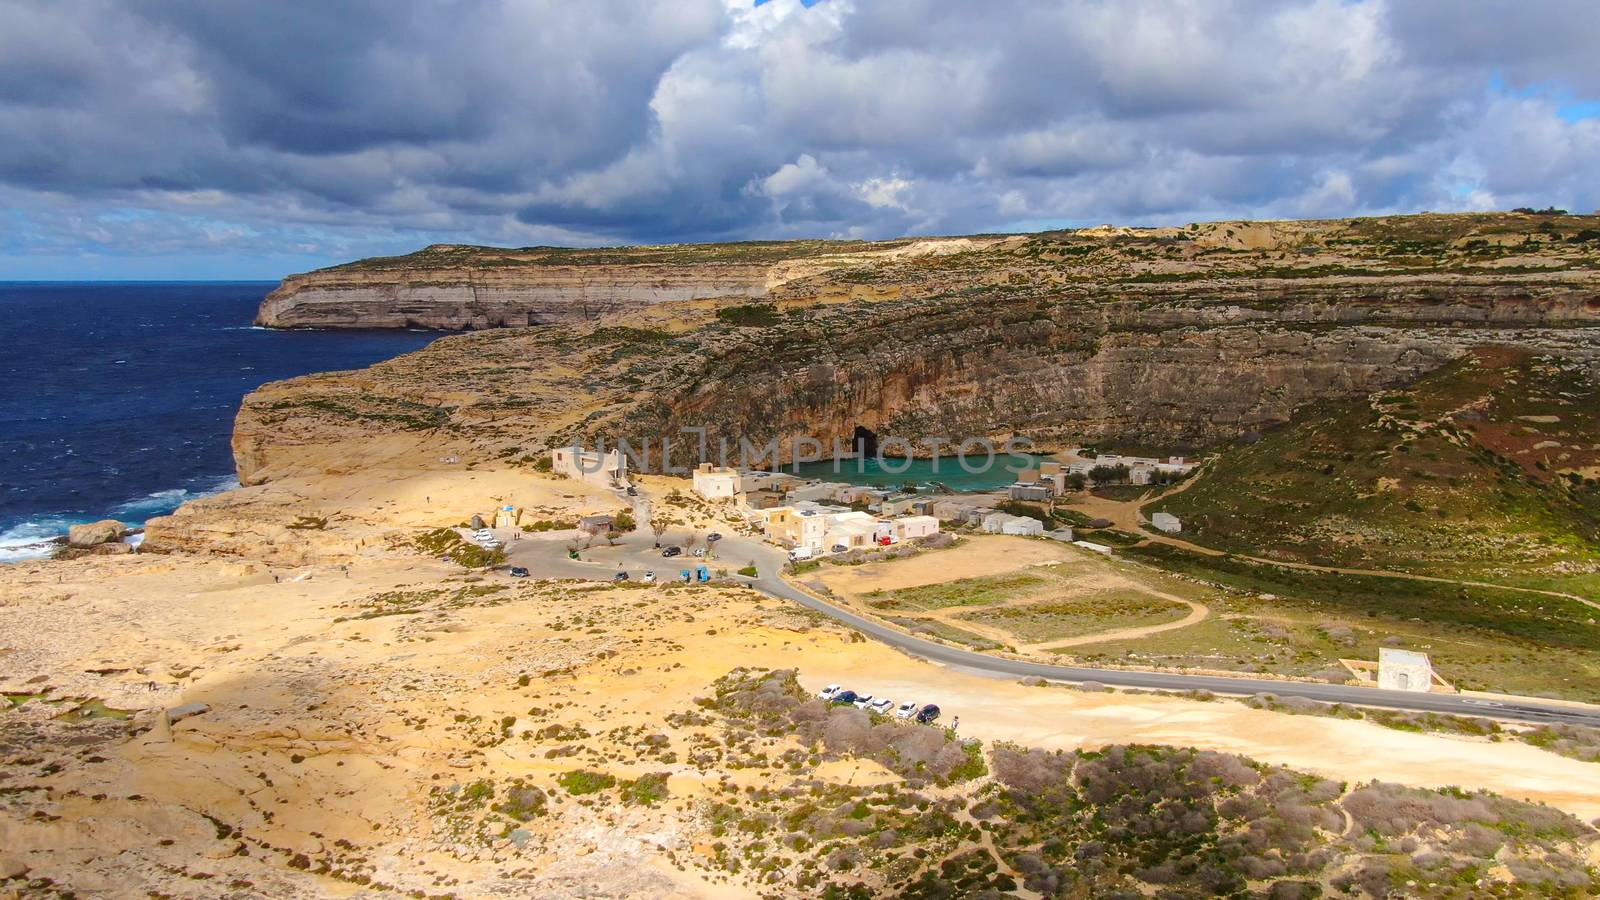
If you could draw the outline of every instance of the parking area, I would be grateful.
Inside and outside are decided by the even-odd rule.
[[[944,712],[937,704],[913,699],[895,699],[886,695],[876,695],[837,683],[828,685],[816,694],[818,698],[839,706],[848,705],[897,720],[932,725],[939,721]],[[958,716],[951,719],[949,727],[953,729],[959,722]]]

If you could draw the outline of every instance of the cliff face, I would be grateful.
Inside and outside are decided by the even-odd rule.
[[[270,327],[365,328],[415,327],[457,330],[595,321],[654,304],[710,298],[755,298],[788,281],[890,255],[928,255],[972,248],[971,239],[910,242],[796,242],[625,248],[591,251],[545,248],[519,250],[437,245],[404,257],[371,259],[290,277],[263,302],[255,323]]]
[[[455,330],[570,323],[597,320],[651,304],[714,297],[756,297],[765,292],[766,268],[757,266],[674,267],[629,266],[607,267],[550,266],[524,272],[477,271],[469,269],[409,269],[404,271],[315,273],[290,277],[266,298],[258,314],[257,324],[272,327],[362,328],[414,327]]]
[[[915,453],[933,450],[926,437],[1025,436],[1045,448],[1103,439],[1202,445],[1281,423],[1310,401],[1364,394],[1408,382],[1479,346],[1497,344],[1563,357],[1600,372],[1600,221],[1581,217],[1427,216],[1410,219],[1330,223],[1230,223],[1136,233],[1103,230],[943,244],[938,254],[914,244],[755,261],[783,274],[754,306],[748,299],[620,306],[599,325],[488,331],[442,339],[423,351],[356,373],[317,376],[269,386],[246,400],[235,434],[236,459],[246,484],[291,472],[366,465],[401,458],[519,459],[540,448],[576,440],[677,441],[676,462],[690,462],[684,427],[705,427],[710,445],[808,436],[848,444],[856,426],[909,441]]]

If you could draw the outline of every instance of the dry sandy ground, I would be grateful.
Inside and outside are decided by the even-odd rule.
[[[91,895],[376,896],[376,886],[460,895],[733,896],[749,892],[676,866],[705,834],[696,800],[709,780],[760,779],[760,772],[725,769],[705,727],[678,717],[734,666],[795,667],[811,689],[836,681],[878,694],[941,704],[966,736],[1062,748],[1126,741],[1170,743],[1232,751],[1354,782],[1376,777],[1430,788],[1450,782],[1549,803],[1588,819],[1600,814],[1600,768],[1517,744],[1395,732],[1368,723],[1281,715],[1227,703],[1025,686],[922,663],[740,588],[529,583],[486,577],[375,544],[331,562],[291,569],[225,557],[139,555],[19,565],[0,570],[0,686],[5,692],[94,699],[134,712],[131,720],[58,718],[70,706],[31,701],[0,715],[0,868]],[[441,525],[508,489],[569,504],[589,503],[566,484],[521,475],[454,472],[379,483],[335,483],[311,503],[350,515],[323,533],[336,542],[399,525]],[[565,797],[555,779],[582,768],[629,778],[667,772],[671,797],[653,808]],[[503,798],[516,777],[549,793],[549,811],[513,831],[485,828],[485,808],[454,805],[478,783]],[[903,580],[932,565],[947,579],[952,557],[941,553],[899,563]],[[159,709],[204,702],[210,710],[163,728]],[[871,763],[827,768],[826,778],[882,779]],[[247,511],[234,496],[215,506],[231,521]]]

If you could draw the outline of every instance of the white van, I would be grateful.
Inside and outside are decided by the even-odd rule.
[[[814,554],[810,547],[801,546],[793,549],[789,551],[788,557],[791,562],[797,562],[811,559]]]

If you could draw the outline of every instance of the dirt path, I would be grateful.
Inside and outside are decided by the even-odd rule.
[[[1002,628],[974,621],[968,617],[980,613],[1047,603],[1056,598],[1048,596],[1028,596],[997,603],[974,606],[959,606],[928,610],[896,610],[895,615],[902,618],[939,622],[948,626],[970,632],[1011,647],[1017,652],[1030,653],[1101,642],[1138,638],[1191,626],[1205,620],[1210,614],[1209,608],[1201,603],[1154,589],[1139,581],[1119,575],[1107,576],[1101,575],[1093,579],[1092,589],[1131,588],[1161,599],[1189,607],[1190,613],[1180,620],[1153,625],[1122,628],[1089,633],[1068,638],[1032,643],[1018,643],[1016,635]],[[880,612],[866,605],[864,611],[874,614]]]
[[[1211,613],[1205,604],[1168,594],[1152,593],[1173,602],[1187,605],[1192,611],[1185,617],[1177,621],[1149,626],[1135,627],[1083,635],[1063,640],[1023,645],[1019,645],[1017,649],[1023,652],[1042,652],[1094,643],[1142,638],[1155,634],[1189,627],[1205,620]]]
[[[1463,586],[1499,589],[1572,600],[1600,610],[1600,601],[1564,592],[1518,586],[1424,575],[1387,570],[1362,569],[1286,561],[1224,551],[1200,545],[1164,534],[1151,534],[1143,529],[1147,522],[1141,508],[1187,489],[1205,473],[1203,468],[1170,490],[1152,498],[1129,501],[1116,501],[1090,495],[1070,506],[1093,516],[1108,519],[1119,529],[1144,536],[1142,544],[1159,543],[1211,557],[1230,555],[1254,563],[1315,572],[1391,578]]]

